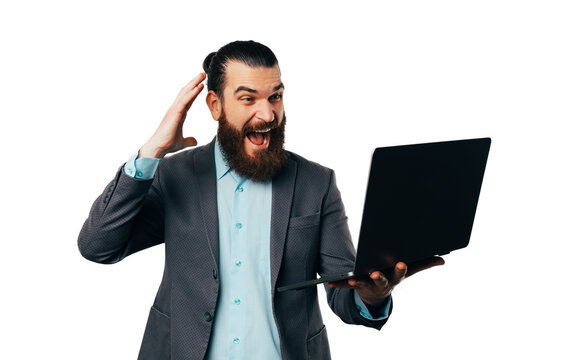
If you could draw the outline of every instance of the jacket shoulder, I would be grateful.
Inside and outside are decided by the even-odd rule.
[[[193,148],[191,148],[174,153],[163,158],[158,166],[160,174],[173,174],[177,175],[184,172],[189,169],[193,169],[193,165],[196,157],[202,155],[209,159],[214,159],[214,141],[209,142],[211,143]]]
[[[287,151],[288,158],[296,163],[298,167],[298,172],[308,176],[327,177],[331,177],[333,173],[333,170],[316,162],[307,159],[302,156],[292,152]]]

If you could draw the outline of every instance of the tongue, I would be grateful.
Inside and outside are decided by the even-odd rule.
[[[264,135],[261,133],[254,132],[250,132],[247,136],[252,143],[256,145],[262,145],[264,142]]]

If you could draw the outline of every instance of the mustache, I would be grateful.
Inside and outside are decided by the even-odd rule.
[[[256,124],[250,124],[249,122],[245,124],[242,128],[242,134],[245,138],[250,132],[252,132],[269,129],[272,131],[280,127],[279,119],[276,115],[273,120],[274,121],[268,122],[266,122],[262,121]]]

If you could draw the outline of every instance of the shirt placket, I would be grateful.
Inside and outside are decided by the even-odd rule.
[[[242,179],[237,184],[234,190],[233,200],[232,223],[232,234],[230,246],[230,260],[231,292],[229,301],[231,314],[230,330],[231,338],[230,353],[235,358],[243,356],[244,352],[246,338],[243,329],[245,328],[244,303],[245,285],[244,280],[244,261],[246,261],[246,253],[248,222],[248,192],[246,180]]]

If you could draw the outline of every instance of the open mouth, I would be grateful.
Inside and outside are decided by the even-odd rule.
[[[270,140],[271,133],[271,129],[269,128],[270,129],[265,129],[252,131],[248,132],[246,136],[250,142],[254,145],[261,147],[263,147],[267,146]]]

